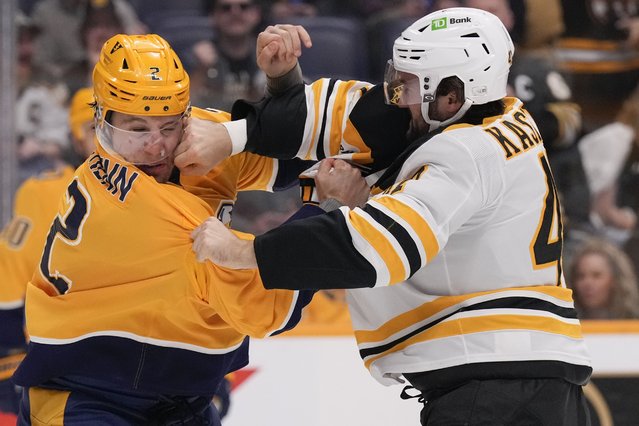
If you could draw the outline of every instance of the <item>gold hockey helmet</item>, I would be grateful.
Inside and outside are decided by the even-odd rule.
[[[98,122],[104,120],[108,111],[114,111],[134,115],[163,116],[179,115],[187,110],[189,103],[189,78],[178,57],[168,43],[161,37],[155,34],[141,35],[130,35],[118,34],[109,39],[103,46],[99,60],[94,69],[93,80],[96,101]]]

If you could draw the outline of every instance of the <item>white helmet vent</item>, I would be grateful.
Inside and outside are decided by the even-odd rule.
[[[398,54],[401,58],[406,59],[418,61],[426,57],[425,56],[426,50],[424,49],[398,49]]]

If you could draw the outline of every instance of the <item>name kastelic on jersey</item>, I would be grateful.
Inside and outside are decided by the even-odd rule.
[[[484,131],[491,135],[499,144],[503,150],[507,160],[511,159],[528,150],[542,143],[542,138],[535,124],[528,123],[531,121],[530,115],[520,110],[513,114],[514,121],[505,120],[501,120],[491,126],[484,128]],[[514,139],[511,135],[511,133],[515,135]]]

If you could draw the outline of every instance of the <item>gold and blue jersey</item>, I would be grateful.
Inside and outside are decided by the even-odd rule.
[[[3,278],[0,287],[0,349],[5,350],[21,347],[26,343],[23,328],[23,312],[25,288],[33,273],[42,252],[42,248],[51,222],[57,211],[57,203],[73,174],[73,169],[68,166],[59,170],[42,173],[25,181],[19,188],[15,195],[13,216],[11,220],[3,230],[0,240],[0,274]]]
[[[48,232],[39,265],[26,291],[26,325],[31,341],[26,358],[14,376],[15,383],[33,387],[55,377],[87,377],[112,384],[114,388],[183,395],[212,395],[223,375],[245,365],[248,360],[248,336],[261,338],[290,328],[299,320],[301,309],[310,299],[311,292],[265,290],[256,270],[232,271],[196,261],[191,245],[190,233],[209,216],[229,214],[237,189],[250,188],[267,189],[277,172],[274,161],[244,154],[229,159],[204,178],[183,178],[184,188],[170,183],[160,184],[133,166],[126,164],[98,149],[76,172],[58,206],[57,214]],[[259,162],[261,173],[252,173],[253,162]],[[211,185],[206,188],[198,187],[203,181]]]

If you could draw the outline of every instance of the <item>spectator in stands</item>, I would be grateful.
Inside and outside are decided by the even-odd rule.
[[[431,0],[351,0],[347,1],[339,0],[278,0],[273,2],[270,8],[269,19],[271,23],[277,23],[286,22],[289,17],[302,16],[325,16],[356,17],[365,19],[379,13],[400,7],[405,3],[418,3],[427,4]]]
[[[561,66],[574,74],[575,96],[581,106],[590,131],[614,121],[620,106],[619,100],[624,98],[635,88],[639,72],[639,51],[631,48],[634,43],[634,31],[629,27],[633,17],[639,17],[639,1],[587,0],[580,1],[562,0],[563,14],[565,30],[561,38],[555,46],[556,57],[561,61]]]
[[[287,22],[294,17],[310,17],[317,16],[319,11],[314,2],[300,1],[278,0],[271,5],[269,12],[269,18],[271,22]]]
[[[18,96],[15,109],[16,117],[16,130],[18,145],[17,154],[19,163],[17,184],[38,173],[56,167],[62,152],[68,144],[66,120],[66,111],[64,107],[66,92],[62,86],[45,81],[33,62],[34,44],[41,34],[39,27],[27,16],[19,11],[16,17],[16,23],[18,36],[16,72],[18,80]]]
[[[198,68],[191,74],[194,87],[192,101],[194,105],[210,106],[215,105],[220,108],[229,110],[233,102],[238,98],[257,100],[263,96],[266,79],[255,63],[255,43],[257,31],[262,19],[261,5],[255,0],[209,0],[208,7],[211,24],[215,33],[215,40],[199,42],[194,48],[195,52],[200,54]]]
[[[510,5],[516,12],[516,19],[519,11],[519,15],[525,19],[521,19],[521,45],[525,48],[531,49],[547,47],[554,43],[561,36],[565,29],[563,18],[562,0],[547,0],[543,1],[533,0],[510,0]]]
[[[69,87],[71,93],[75,93],[79,88],[91,85],[91,74],[100,54],[101,48],[108,39],[116,34],[124,32],[124,23],[116,9],[115,2],[111,0],[106,0],[98,2],[91,1],[86,4],[86,8],[82,22],[80,26],[80,37],[82,45],[84,49],[84,58],[74,66],[64,77],[65,84]]]
[[[17,30],[17,65],[16,74],[18,81],[18,95],[29,84],[34,77],[35,71],[33,63],[34,46],[35,40],[38,36],[40,32],[39,28],[35,25],[32,19],[19,10],[18,11],[15,18],[15,23]]]
[[[639,171],[639,86],[630,98],[625,101],[620,112],[617,117],[617,122],[632,129],[633,139],[623,158],[623,163],[616,184],[613,188],[614,194],[614,203],[609,208],[622,214],[628,222],[627,226],[629,237],[623,244],[623,248],[630,258],[634,266],[635,270],[639,270],[639,235],[637,231],[637,217],[639,213]]]
[[[631,259],[635,268],[639,268],[639,237],[637,233],[637,216],[639,212],[639,194],[637,190],[639,186],[639,87],[624,103],[614,122],[606,125],[586,136],[581,144],[582,153],[588,174],[590,188],[593,195],[592,216],[601,233],[613,242],[624,248]]]
[[[32,16],[36,24],[41,28],[42,34],[37,43],[35,57],[36,64],[44,70],[53,78],[64,78],[67,71],[85,59],[85,52],[82,45],[80,32],[88,4],[97,7],[106,2],[101,0],[41,0],[34,7]],[[134,10],[127,0],[113,0],[115,10],[123,23],[124,31],[128,33],[142,33],[145,27],[140,23]]]
[[[583,245],[574,256],[569,269],[568,284],[572,288],[576,307],[581,319],[628,319],[639,318],[639,293],[635,271],[625,253],[612,244],[604,240],[593,239]]]

